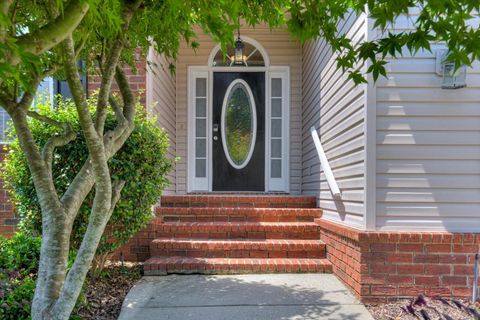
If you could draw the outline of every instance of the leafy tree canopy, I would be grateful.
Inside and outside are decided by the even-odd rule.
[[[185,40],[194,48],[198,46],[193,26],[198,25],[223,45],[232,44],[234,31],[237,26],[237,17],[242,17],[249,26],[264,22],[273,27],[286,25],[291,33],[301,41],[324,37],[339,55],[338,66],[351,71],[351,77],[358,82],[364,81],[358,66],[369,59],[371,66],[369,70],[377,78],[379,74],[385,74],[384,60],[387,55],[396,56],[402,54],[402,48],[406,47],[413,53],[423,49],[430,50],[431,42],[444,41],[450,50],[450,59],[458,65],[469,64],[480,57],[480,31],[478,27],[478,13],[480,9],[480,2],[476,0],[410,0],[404,1],[376,0],[302,1],[280,0],[253,1],[245,0],[188,1],[168,0],[161,1],[81,0],[60,1],[4,0],[0,9],[0,76],[2,80],[2,89],[8,93],[17,94],[19,90],[27,90],[31,85],[30,72],[42,73],[60,61],[57,45],[66,31],[73,29],[75,42],[82,48],[79,52],[83,59],[105,57],[111,43],[121,32],[126,32],[124,40],[128,43],[122,53],[123,60],[132,64],[133,51],[139,47],[144,55],[153,42],[157,51],[175,59],[180,41]],[[373,20],[380,33],[378,38],[356,46],[344,35],[338,34],[336,25],[351,9],[358,14],[367,13]],[[409,16],[413,26],[412,30],[390,33],[387,28],[395,25],[395,20],[402,15]],[[131,21],[127,31],[123,23],[129,7],[140,6]],[[81,21],[77,28],[72,21]]]

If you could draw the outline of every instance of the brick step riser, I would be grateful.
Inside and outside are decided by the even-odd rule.
[[[250,208],[316,208],[316,199],[313,197],[303,197],[281,196],[272,197],[256,196],[246,196],[242,197],[236,196],[163,196],[161,200],[161,207],[227,207]]]
[[[243,232],[239,231],[227,232],[195,232],[177,231],[179,232],[171,231],[165,232],[159,231],[156,234],[157,237],[166,238],[189,239],[232,239],[230,240],[239,239],[287,239],[310,240],[315,240],[320,238],[320,234],[318,231],[310,232],[301,231],[283,232],[277,232],[247,231]]]
[[[162,202],[161,205],[162,207],[173,208],[171,207],[180,208],[188,207],[199,208],[209,207],[220,208],[224,207],[235,208],[296,208],[316,208],[316,203],[309,203],[311,202],[303,203],[247,203],[225,202],[214,203],[212,202],[200,202],[196,203],[180,202]]]
[[[214,258],[308,258],[321,259],[326,258],[325,250],[320,249],[316,250],[298,250],[286,251],[282,250],[280,251],[270,250],[266,251],[260,250],[251,250],[247,249],[243,250],[186,250],[164,249],[155,249],[151,248],[150,251],[152,256],[159,257],[191,257]]]
[[[206,269],[198,269],[188,270],[171,268],[169,267],[167,271],[149,270],[144,270],[144,275],[149,276],[161,276],[169,274],[192,275],[200,274],[205,275],[226,275],[249,274],[258,274],[281,273],[332,273],[331,268],[317,267],[311,267],[307,266],[303,268],[293,269],[294,268],[287,269],[288,266],[283,266],[274,270],[269,269],[266,267],[258,267],[250,269],[246,267],[243,269],[237,269],[231,270],[228,265],[221,268],[204,270]]]
[[[220,259],[222,262],[210,263],[205,263],[201,261],[196,261],[189,258],[169,262],[169,258],[161,260],[154,258],[152,262],[148,261],[144,266],[144,273],[147,275],[162,275],[175,273],[182,274],[232,274],[255,273],[323,273],[332,273],[332,265],[327,262],[320,264],[315,263],[311,261],[291,259],[266,259],[262,260],[250,259],[243,260],[231,259]]]
[[[170,216],[165,215],[160,217],[161,221],[166,222],[313,222],[316,217],[309,216],[287,215],[276,216],[272,215],[261,215],[259,216],[243,215],[185,215],[180,216],[168,215]]]

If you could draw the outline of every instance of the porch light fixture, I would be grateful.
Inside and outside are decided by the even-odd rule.
[[[444,89],[457,89],[466,87],[466,65],[463,65],[456,69],[455,68],[455,63],[447,60],[448,54],[448,50],[438,50],[436,56],[436,73],[440,76],[442,76],[442,83],[441,87]]]
[[[240,36],[240,17],[238,20],[238,29],[237,40],[235,41],[234,56],[234,65],[245,65],[244,48],[245,46]]]

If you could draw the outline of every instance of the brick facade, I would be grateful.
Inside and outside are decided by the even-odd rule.
[[[480,251],[480,234],[462,233],[434,232],[366,232],[353,229],[323,220],[316,219],[321,229],[321,240],[327,244],[327,257],[333,265],[334,273],[358,295],[363,301],[374,302],[384,302],[403,297],[410,297],[421,293],[430,296],[439,295],[445,297],[470,297],[472,292],[474,261],[474,255]]]
[[[124,70],[131,88],[135,96],[140,98],[140,102],[144,105],[146,105],[146,67],[146,62],[142,59],[136,62],[136,72],[134,72],[128,67],[124,68]],[[101,77],[98,75],[89,75],[87,81],[87,92],[89,95],[94,92],[99,90],[101,83]],[[112,88],[113,92],[118,92],[118,88],[117,84],[113,81]]]
[[[16,226],[19,220],[17,215],[16,215],[14,210],[12,204],[8,201],[9,197],[8,193],[4,190],[3,186],[3,182],[0,176],[0,235],[10,237],[16,230]],[[0,163],[3,162],[6,153],[5,146],[6,145],[0,144]]]

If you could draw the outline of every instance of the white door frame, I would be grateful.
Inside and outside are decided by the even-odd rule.
[[[265,192],[271,192],[275,191],[288,193],[290,188],[290,112],[290,66],[246,67],[237,67],[189,66],[188,71],[187,90],[188,94],[187,121],[187,192],[212,192],[213,169],[212,152],[212,124],[213,108],[212,104],[213,92],[213,72],[265,72]],[[195,104],[194,87],[196,78],[207,78],[207,128],[206,139],[207,139],[206,178],[195,178]],[[282,177],[278,179],[270,178],[271,166],[271,152],[270,148],[271,130],[271,78],[281,78],[282,80],[282,122]]]

